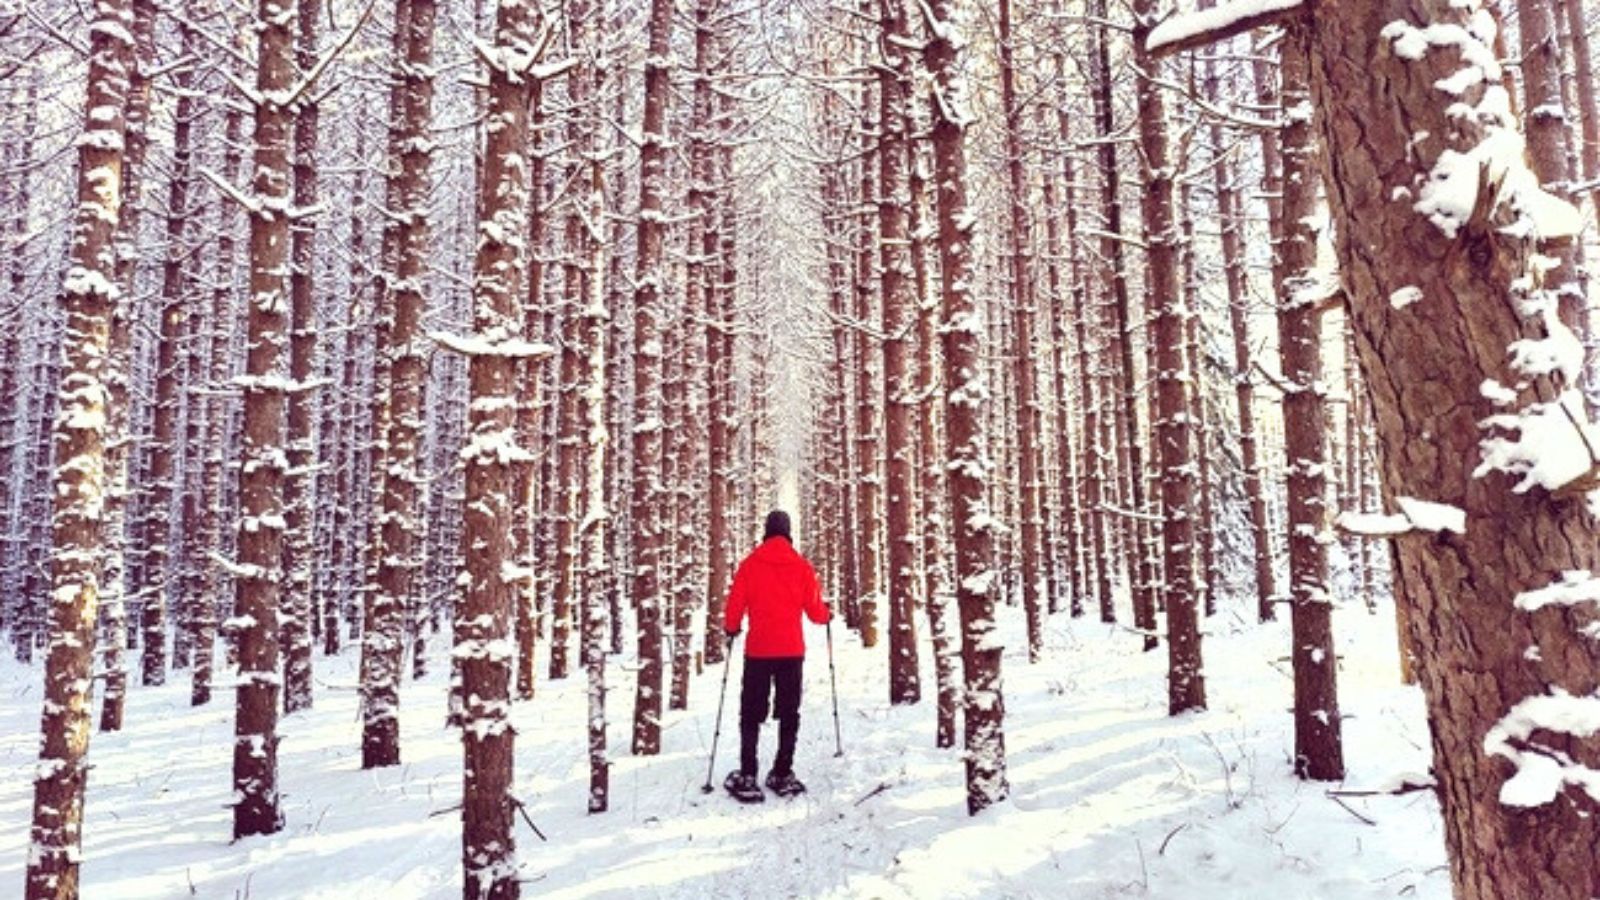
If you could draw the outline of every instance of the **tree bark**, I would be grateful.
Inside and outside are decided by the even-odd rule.
[[[1433,734],[1434,759],[1457,898],[1581,898],[1600,892],[1600,809],[1577,784],[1600,764],[1592,723],[1600,648],[1581,631],[1595,616],[1581,587],[1566,586],[1564,572],[1595,570],[1600,557],[1580,487],[1591,483],[1581,461],[1591,457],[1573,424],[1590,427],[1574,386],[1582,360],[1569,348],[1554,367],[1534,367],[1507,346],[1551,349],[1576,342],[1559,320],[1553,290],[1532,274],[1532,237],[1557,238],[1581,225],[1577,213],[1541,196],[1513,157],[1469,205],[1454,205],[1434,187],[1465,155],[1471,180],[1487,142],[1515,140],[1516,130],[1493,58],[1494,20],[1476,4],[1433,0],[1388,0],[1312,7],[1312,87],[1346,292],[1377,423],[1380,463],[1388,495],[1448,504],[1464,512],[1464,531],[1401,538],[1396,586],[1409,604]],[[1492,379],[1514,395],[1499,406],[1480,389]],[[1415,288],[1421,300],[1391,303],[1397,291]],[[1523,211],[1543,202],[1547,213],[1531,221]],[[1577,464],[1564,470],[1548,466],[1575,453]],[[1455,116],[1461,104],[1478,107],[1478,116]],[[1435,42],[1442,29],[1460,38]]]
[[[929,0],[924,9],[930,32],[923,56],[941,101],[933,104],[932,142],[934,151],[941,268],[946,441],[949,498],[954,546],[954,573],[962,630],[962,660],[966,688],[963,705],[967,807],[972,816],[1008,796],[1003,726],[1004,708],[1001,686],[1001,646],[994,632],[994,590],[1000,578],[992,559],[994,527],[987,496],[987,446],[982,323],[973,294],[972,221],[967,204],[965,136],[967,125],[966,92],[955,22],[959,0]]]
[[[238,641],[239,662],[233,762],[235,838],[278,832],[284,823],[279,806],[276,734],[280,685],[278,625],[281,599],[284,515],[285,368],[284,337],[287,329],[285,272],[288,262],[290,191],[289,146],[292,112],[283,104],[294,83],[292,14],[285,14],[277,0],[259,0],[256,27],[259,37],[254,118],[254,151],[250,224],[250,262],[245,374],[241,380],[244,402],[239,482],[240,514],[236,561],[228,567],[235,580],[235,617],[230,623]]]
[[[1288,386],[1283,401],[1287,479],[1287,539],[1290,553],[1291,657],[1295,688],[1295,771],[1301,778],[1334,782],[1344,777],[1334,644],[1331,625],[1332,605],[1326,535],[1329,528],[1327,513],[1326,403],[1321,352],[1323,337],[1318,300],[1316,203],[1319,180],[1314,170],[1317,148],[1312,130],[1306,32],[1301,25],[1290,25],[1281,46],[1282,78],[1283,239],[1279,253],[1281,277],[1277,287],[1281,374]]]
[[[453,658],[460,660],[463,701],[463,767],[462,848],[464,900],[513,900],[520,895],[515,846],[514,730],[509,720],[514,657],[511,624],[520,590],[512,566],[515,550],[512,534],[515,520],[527,512],[512,508],[513,482],[528,461],[529,448],[517,445],[517,375],[531,367],[529,343],[523,336],[525,314],[521,303],[528,246],[523,239],[528,197],[527,135],[530,74],[523,69],[534,62],[537,8],[525,3],[498,3],[488,75],[486,141],[479,165],[478,189],[481,221],[474,265],[473,320],[474,335],[491,350],[469,356],[468,444],[463,454],[465,465],[462,544],[465,576]]]
[[[66,325],[62,343],[61,413],[54,422],[56,468],[52,476],[51,511],[53,556],[50,566],[50,641],[46,663],[39,763],[36,774],[26,885],[27,900],[72,900],[78,896],[78,871],[91,708],[88,693],[93,664],[100,555],[103,541],[102,502],[105,488],[106,430],[105,369],[113,304],[119,302],[113,243],[119,219],[126,130],[125,116],[134,47],[127,28],[132,16],[126,0],[96,0],[91,32],[82,136],[78,139],[77,207],[74,217],[71,263],[61,296]]]
[[[285,713],[311,708],[312,700],[312,630],[316,613],[313,601],[317,557],[313,551],[316,505],[314,472],[316,468],[313,385],[317,338],[313,289],[317,233],[316,214],[312,211],[318,200],[317,169],[318,115],[314,84],[293,110],[293,205],[297,212],[291,224],[290,321],[290,378],[296,388],[289,397],[287,458],[289,467],[285,480],[285,614],[282,619],[283,635]],[[317,61],[317,14],[321,7],[319,0],[298,0],[296,59],[302,77],[308,77]]]
[[[637,676],[632,753],[649,756],[659,752],[663,678],[662,617],[662,514],[667,507],[662,476],[662,412],[660,403],[665,230],[663,203],[666,185],[667,116],[670,99],[670,61],[673,6],[670,0],[651,0],[640,165],[637,280],[634,295],[634,404],[631,516],[634,552],[632,592],[637,621],[640,668]]]

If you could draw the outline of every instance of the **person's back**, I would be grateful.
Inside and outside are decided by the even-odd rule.
[[[739,800],[752,803],[764,798],[756,782],[759,725],[767,718],[769,699],[775,699],[773,713],[779,724],[779,748],[765,784],[780,795],[791,796],[805,789],[792,773],[792,762],[798,733],[804,645],[801,615],[821,625],[831,620],[831,612],[822,599],[819,581],[812,566],[792,545],[788,515],[776,510],[767,517],[763,542],[738,565],[725,608],[724,623],[730,642],[740,634],[747,615],[750,633],[746,643],[740,709],[741,768],[728,776],[724,786]]]
[[[740,621],[748,610],[749,630],[745,651],[746,657],[767,658],[804,657],[805,649],[801,619],[802,613],[818,624],[828,622],[828,610],[821,598],[820,586],[813,567],[785,538],[767,539],[747,556],[737,568],[727,605],[725,616],[730,631],[738,631]]]

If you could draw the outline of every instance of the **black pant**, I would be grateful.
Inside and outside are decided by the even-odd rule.
[[[775,687],[776,698],[772,715],[779,723],[779,746],[771,771],[780,774],[791,774],[800,718],[799,709],[801,699],[803,658],[745,658],[741,691],[740,722],[741,745],[740,768],[744,774],[755,776],[758,770],[758,745],[760,725],[768,717],[768,703]]]

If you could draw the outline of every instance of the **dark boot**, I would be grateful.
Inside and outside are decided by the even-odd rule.
[[[756,782],[755,777],[738,771],[733,771],[728,774],[724,782],[724,788],[732,797],[743,803],[757,803],[764,802],[765,796]]]
[[[781,772],[775,769],[765,779],[765,786],[780,797],[792,797],[806,792],[806,786],[796,778],[792,772]]]

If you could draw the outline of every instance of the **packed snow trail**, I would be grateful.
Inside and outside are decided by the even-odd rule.
[[[540,683],[535,701],[517,704],[517,791],[548,843],[518,822],[518,851],[530,895],[559,898],[716,897],[1035,897],[1308,898],[1449,897],[1449,883],[1437,806],[1429,793],[1333,799],[1291,775],[1290,684],[1285,674],[1286,624],[1247,625],[1226,611],[1207,622],[1212,710],[1175,719],[1165,715],[1164,653],[1143,654],[1127,632],[1086,620],[1050,619],[1046,661],[1027,665],[1020,609],[1002,608],[1011,801],[969,820],[958,751],[933,748],[934,705],[889,708],[883,648],[866,651],[845,630],[835,634],[845,757],[835,759],[824,630],[810,626],[797,772],[809,793],[744,807],[721,792],[721,778],[737,759],[737,703],[726,710],[713,795],[702,794],[722,671],[712,666],[693,681],[689,712],[667,714],[660,757],[627,756],[629,666],[614,660],[612,811],[588,816],[584,679]],[[460,748],[457,734],[444,727],[445,683],[439,675],[403,689],[401,767],[362,772],[353,655],[318,662],[315,708],[286,718],[280,755],[286,826],[280,834],[230,843],[228,807],[232,714],[229,692],[199,711],[188,707],[186,679],[130,692],[126,731],[94,735],[84,834],[84,898],[374,898],[412,900],[460,897]],[[1428,769],[1428,740],[1419,692],[1397,686],[1392,617],[1349,608],[1338,613],[1350,789],[1393,787]],[[0,662],[0,896],[22,883],[36,743],[40,672]],[[775,724],[762,733],[762,775],[775,749]],[[924,696],[934,693],[924,648]]]

